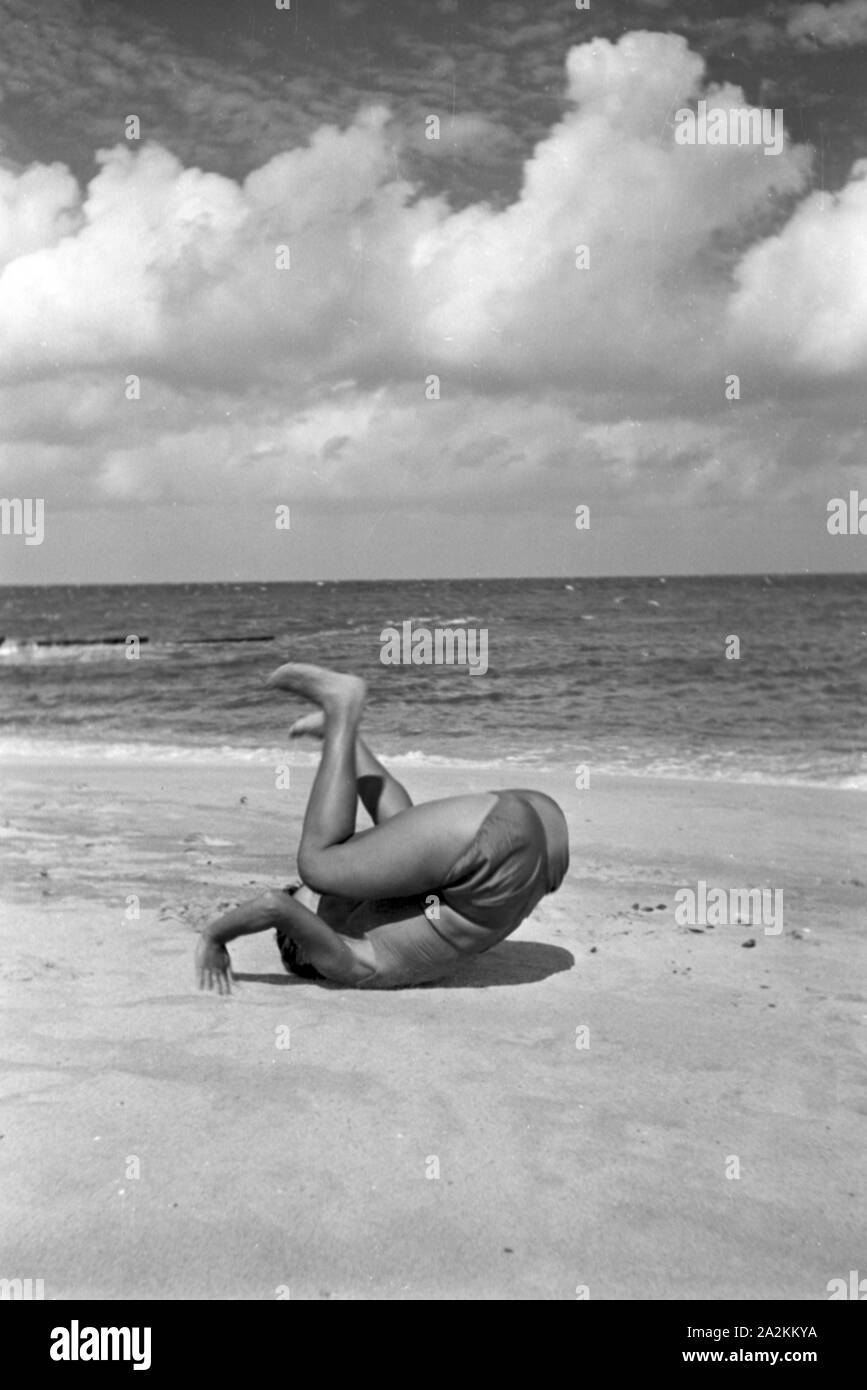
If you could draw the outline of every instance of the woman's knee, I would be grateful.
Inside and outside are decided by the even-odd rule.
[[[323,862],[323,855],[321,851],[312,850],[302,844],[297,854],[297,871],[302,880],[313,892],[321,895],[328,892],[331,886]]]

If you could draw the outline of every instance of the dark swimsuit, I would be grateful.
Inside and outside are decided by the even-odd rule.
[[[459,856],[438,892],[432,895],[464,919],[463,938],[468,925],[476,930],[476,943],[469,950],[464,943],[459,947],[450,940],[447,923],[436,919],[435,908],[428,907],[426,917],[418,917],[419,908],[425,912],[425,900],[414,899],[414,912],[408,922],[406,909],[394,921],[371,927],[364,934],[373,946],[377,964],[374,973],[357,984],[357,988],[394,988],[436,979],[451,972],[461,957],[486,951],[512,933],[533,911],[542,897],[558,889],[569,866],[568,826],[559,805],[545,794],[530,790],[493,791],[496,799],[467,849]]]

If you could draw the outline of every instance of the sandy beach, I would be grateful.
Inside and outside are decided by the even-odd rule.
[[[515,935],[444,984],[382,994],[328,988],[285,976],[270,934],[233,943],[236,989],[229,1000],[197,992],[192,971],[196,930],[221,906],[290,879],[311,770],[292,768],[290,789],[277,791],[269,765],[63,762],[48,758],[5,761],[2,836],[6,869],[0,915],[3,1073],[0,1122],[0,1277],[44,1278],[46,1298],[571,1299],[586,1288],[591,1299],[826,1299],[828,1281],[864,1266],[867,966],[863,921],[867,797],[838,790],[610,778],[576,791],[571,771],[527,780],[560,800],[570,821],[573,866],[564,886]],[[786,917],[779,936],[747,924],[690,929],[675,922],[675,892],[702,879],[721,887],[781,887]],[[416,800],[522,782],[520,775],[395,767]]]

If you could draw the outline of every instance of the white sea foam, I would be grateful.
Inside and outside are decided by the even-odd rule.
[[[304,749],[291,742],[284,746],[184,745],[147,742],[101,742],[94,740],[63,740],[29,737],[0,737],[0,761],[126,764],[171,764],[185,766],[207,766],[231,764],[272,768],[281,765],[310,769],[319,763],[319,749]],[[656,780],[795,787],[867,792],[867,772],[827,773],[810,777],[794,772],[745,766],[741,760],[724,767],[704,760],[693,762],[645,758],[639,763],[627,756],[589,759],[592,776]],[[398,769],[444,769],[512,772],[531,777],[533,773],[565,776],[571,783],[577,754],[559,756],[550,748],[540,752],[472,758],[413,749],[381,755],[385,765]]]
[[[124,642],[64,643],[37,643],[8,637],[0,646],[0,663],[11,665],[23,665],[45,663],[62,663],[77,664],[83,662],[105,661],[112,659],[122,662],[125,658],[125,646]]]

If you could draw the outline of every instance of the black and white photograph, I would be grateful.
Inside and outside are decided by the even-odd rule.
[[[0,1304],[59,1304],[28,1365],[116,1361],[165,1375],[156,1308],[199,1301],[568,1301],[579,1337],[637,1339],[639,1305],[671,1306],[666,1362],[821,1363],[825,1305],[867,1299],[867,0],[0,0]],[[300,1325],[272,1307],[271,1332]]]

